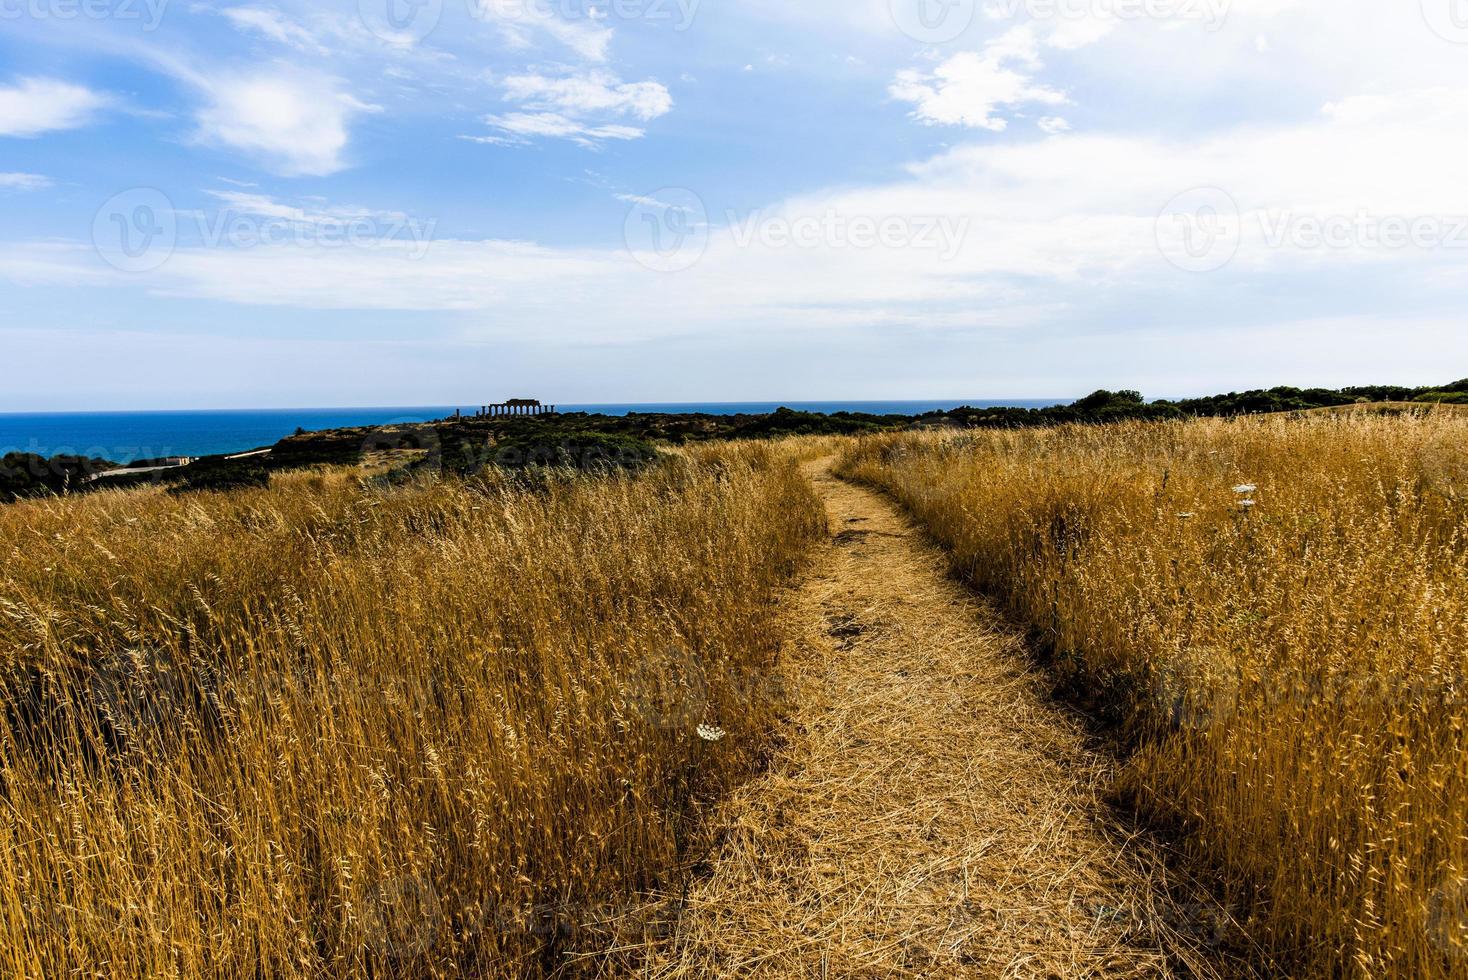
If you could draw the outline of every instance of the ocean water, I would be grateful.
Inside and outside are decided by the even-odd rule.
[[[200,456],[244,451],[269,446],[300,428],[310,431],[347,427],[429,421],[454,414],[455,407],[431,406],[427,407],[340,408],[198,411],[0,414],[0,453],[27,452],[43,455],[75,454],[99,457],[123,463],[138,459],[181,455]],[[730,415],[766,413],[782,407],[828,414],[840,411],[911,415],[969,405],[975,407],[1007,406],[1042,407],[1060,403],[1056,400],[991,401],[954,399],[918,401],[777,402],[559,405],[560,410],[619,415],[660,412]],[[474,406],[462,406],[464,413],[473,413]]]

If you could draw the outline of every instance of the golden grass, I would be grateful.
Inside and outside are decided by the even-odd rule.
[[[1465,666],[1468,662],[1468,417],[1436,413],[1395,418],[1352,415],[875,438],[863,441],[845,460],[845,471],[891,490],[951,550],[959,569],[1000,596],[1054,648],[1057,667],[1077,679],[1138,738],[1125,783],[1144,813],[1179,824],[1191,842],[1256,909],[1251,934],[1294,976],[1468,977],[1468,753]]]
[[[492,478],[378,488],[345,471],[283,477],[269,490],[177,498],[146,490],[0,507],[0,850],[0,975],[20,977],[509,976],[551,972],[574,950],[607,942],[601,926],[632,893],[677,882],[709,802],[752,768],[782,697],[763,677],[780,639],[770,605],[824,525],[822,512],[791,459],[771,447],[692,449],[638,477],[554,480],[534,491]]]

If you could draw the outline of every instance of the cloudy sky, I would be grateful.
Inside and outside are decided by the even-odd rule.
[[[556,402],[1074,396],[1105,385],[1170,396],[1275,384],[1435,383],[1468,375],[1468,178],[1468,2],[1460,0],[347,0],[0,0],[0,344],[7,370],[0,411],[476,403],[526,391]]]

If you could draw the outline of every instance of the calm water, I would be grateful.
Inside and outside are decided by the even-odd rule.
[[[13,451],[37,453],[46,456],[75,453],[127,462],[136,459],[178,455],[197,456],[244,451],[270,445],[299,428],[315,430],[439,419],[454,413],[454,407],[434,407],[23,414],[0,414],[0,454]],[[560,410],[622,415],[637,412],[704,413],[715,414],[768,413],[783,405],[796,409],[824,413],[843,411],[912,415],[967,405],[982,407],[1008,405],[1035,407],[1057,404],[1055,400],[980,401],[959,399],[923,401],[784,402],[561,405]]]

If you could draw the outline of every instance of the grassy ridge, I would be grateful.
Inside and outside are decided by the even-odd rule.
[[[824,523],[823,513],[792,463],[772,447],[733,445],[687,451],[635,475],[540,480],[532,490],[504,475],[367,485],[349,471],[279,475],[271,488],[181,497],[154,490],[24,502],[0,510],[0,804],[0,974],[22,977],[533,975],[564,964],[565,952],[612,942],[603,920],[635,891],[675,884],[695,842],[700,808],[753,764],[781,695],[762,679],[779,640],[770,603]]]
[[[904,435],[866,439],[845,461],[846,472],[892,490],[952,551],[960,568],[1043,634],[1061,671],[1099,700],[1135,742],[1127,786],[1142,810],[1187,829],[1189,838],[1258,911],[1250,926],[1256,939],[1293,975],[1438,978],[1468,976],[1468,453],[1468,417],[1441,414],[1428,417],[1327,416],[1066,428],[947,436]]]

